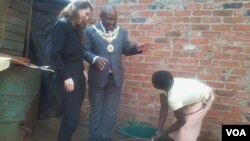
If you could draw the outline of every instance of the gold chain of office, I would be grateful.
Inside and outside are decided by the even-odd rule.
[[[114,46],[112,44],[113,40],[114,40],[116,39],[119,32],[120,27],[118,26],[113,30],[114,31],[110,33],[106,33],[97,28],[94,24],[93,26],[92,26],[101,37],[108,42],[108,44],[107,48],[108,52],[112,53],[113,51],[114,53]]]

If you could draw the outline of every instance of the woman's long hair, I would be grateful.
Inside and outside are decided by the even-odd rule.
[[[76,30],[79,37],[81,41],[81,43],[83,42],[83,38],[82,31],[86,26],[86,22],[85,20],[79,24],[76,24],[79,20],[78,10],[90,8],[91,11],[93,9],[91,3],[90,4],[89,0],[77,0],[73,2],[70,2],[60,13],[58,17],[59,20],[60,18],[64,17],[73,24],[73,25]]]

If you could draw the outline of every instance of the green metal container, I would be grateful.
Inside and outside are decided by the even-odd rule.
[[[0,72],[0,141],[19,141],[19,132],[20,128],[19,126],[20,124],[25,118],[26,113],[34,96],[39,93],[41,79],[41,75],[40,70],[30,68],[19,65],[10,64],[12,65],[7,70],[1,71]]]

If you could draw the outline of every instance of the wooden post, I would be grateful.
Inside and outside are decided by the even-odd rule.
[[[9,7],[9,4],[10,0],[1,0],[0,3],[0,48],[2,47],[4,36],[4,28],[5,30],[4,26],[4,22],[8,7]]]
[[[26,29],[26,33],[24,47],[24,52],[23,56],[26,57],[28,57],[29,53],[29,49],[30,43],[29,45],[30,39],[30,35],[31,25],[32,15],[33,11],[32,13],[33,9],[33,0],[30,0],[30,6],[29,19],[27,20]]]

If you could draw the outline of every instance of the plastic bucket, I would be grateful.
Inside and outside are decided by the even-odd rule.
[[[156,131],[157,129],[152,127],[141,125],[127,125],[123,127],[118,131],[124,136],[130,138],[132,138],[139,141],[138,139],[151,139]]]

